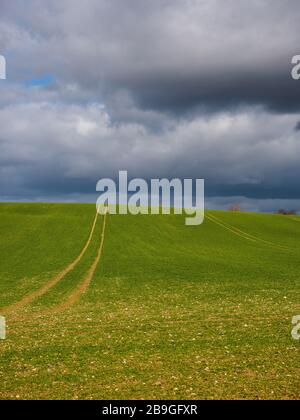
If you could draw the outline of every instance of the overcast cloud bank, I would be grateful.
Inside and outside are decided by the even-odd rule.
[[[256,0],[251,2],[230,0],[225,3],[220,0],[155,0],[150,2],[133,0],[71,0],[38,0],[16,1],[1,0],[0,53],[6,56],[8,64],[8,80],[0,82],[0,194],[2,199],[23,199],[68,200],[72,197],[88,202],[93,195],[97,180],[102,177],[115,177],[119,170],[128,170],[131,177],[193,177],[206,179],[208,202],[217,207],[225,207],[234,200],[243,201],[247,209],[270,210],[280,204],[295,204],[299,210],[300,191],[299,187],[300,167],[297,161],[300,150],[300,82],[291,79],[291,58],[299,52],[299,33],[300,3],[295,0]]]

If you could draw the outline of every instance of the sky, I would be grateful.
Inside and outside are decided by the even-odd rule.
[[[206,204],[212,208],[225,208],[239,202],[246,211],[275,211],[282,207],[300,212],[300,81],[291,79],[292,57],[300,53],[300,2],[296,0],[182,0],[28,0],[0,0],[0,54],[5,56],[7,64],[7,80],[0,80],[0,201],[96,201],[96,182],[101,178],[116,177],[119,170],[128,170],[130,178],[204,178],[206,182]]]

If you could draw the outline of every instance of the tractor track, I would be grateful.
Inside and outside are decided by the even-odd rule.
[[[53,278],[50,280],[37,290],[23,297],[23,298],[16,302],[0,309],[0,313],[6,315],[19,310],[33,301],[41,297],[45,294],[52,288],[56,285],[70,272],[71,272],[80,261],[86,252],[92,240],[96,225],[98,217],[98,212],[96,215],[92,227],[88,240],[85,245],[78,257]]]

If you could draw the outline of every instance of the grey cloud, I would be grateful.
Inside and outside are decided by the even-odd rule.
[[[26,0],[26,7],[23,0],[1,0],[0,53],[6,54],[8,65],[8,80],[0,85],[0,193],[3,200],[9,197],[56,197],[62,199],[93,195],[96,182],[101,176],[116,176],[117,170],[128,169],[132,177],[206,177],[208,201],[217,203],[214,198],[228,203],[233,196],[256,200],[261,209],[263,198],[270,203],[277,199],[292,200],[299,198],[298,180],[300,175],[298,160],[300,149],[299,133],[300,83],[291,79],[291,57],[299,52],[299,32],[300,4],[298,0],[228,0],[225,5],[224,0],[86,0]],[[25,87],[24,81],[46,74],[54,75],[56,81],[48,87]]]
[[[258,0],[251,2],[244,0],[228,0],[225,8],[223,0],[202,1],[198,0],[157,0],[149,2],[137,0],[90,0],[83,2],[78,0],[48,1],[29,0],[26,8],[20,6],[22,2],[5,3],[2,41],[16,58],[18,69],[13,73],[16,78],[32,71],[52,71],[63,82],[78,85],[80,89],[95,92],[108,98],[114,91],[127,90],[141,107],[181,112],[198,105],[213,109],[217,109],[238,104],[262,104],[273,110],[299,111],[300,84],[291,79],[291,59],[299,50],[299,37],[298,26],[300,15],[300,3],[296,0]]]
[[[0,135],[0,185],[3,196],[18,190],[35,191],[39,195],[48,193],[93,193],[97,180],[102,177],[116,177],[118,170],[127,169],[132,177],[192,177],[203,178],[207,180],[208,195],[246,195],[260,198],[261,194],[271,198],[293,198],[298,197],[297,181],[300,175],[298,160],[300,149],[299,134],[293,130],[298,117],[286,115],[268,114],[261,109],[241,110],[237,113],[227,112],[200,116],[187,120],[170,120],[163,130],[157,133],[141,123],[113,123],[106,109],[101,105],[60,105],[47,103],[13,105],[0,109],[0,125],[2,129]]]

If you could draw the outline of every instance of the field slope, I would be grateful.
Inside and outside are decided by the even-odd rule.
[[[7,339],[0,342],[0,399],[140,399],[226,399],[230,398],[261,399],[298,399],[300,395],[299,342],[291,339],[292,317],[300,314],[300,218],[279,216],[208,211],[203,226],[186,227],[182,216],[100,216],[95,220],[95,207],[91,205],[25,204],[0,204],[0,315],[5,315],[7,322]]]

